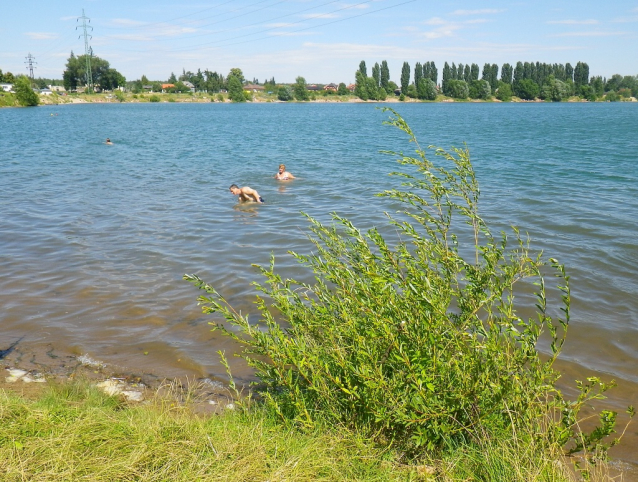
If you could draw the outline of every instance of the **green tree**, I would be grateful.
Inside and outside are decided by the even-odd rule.
[[[348,95],[349,93],[349,92],[345,83],[341,82],[338,87],[337,93],[339,96]]]
[[[366,80],[366,89],[369,100],[380,100],[379,89],[377,82],[373,77],[367,77]]]
[[[512,84],[513,70],[512,66],[508,63],[504,63],[501,69],[501,82],[503,82],[511,85]]]
[[[467,99],[469,96],[469,87],[467,83],[463,80],[450,80],[448,83],[449,93],[450,91],[450,96],[456,99]]]
[[[470,64],[465,64],[463,76],[463,80],[464,80],[469,84],[471,81],[471,68]]]
[[[389,88],[390,74],[389,68],[387,62],[388,61],[383,60],[381,64],[380,77],[380,84],[383,89],[387,92],[389,93],[391,92]]]
[[[540,89],[538,85],[533,80],[529,79],[522,79],[524,80],[514,82],[513,88],[516,95],[522,99],[527,100],[533,100],[540,95]]]
[[[410,83],[410,67],[408,63],[404,61],[402,68],[401,76],[400,80],[401,84],[401,92],[405,95],[407,95],[408,91],[408,87]]]
[[[173,84],[177,83],[177,79],[174,73],[172,71],[171,74],[167,82],[167,83],[171,83]]]
[[[377,88],[380,87],[381,83],[381,69],[378,63],[375,63],[372,70],[372,78],[374,79]]]
[[[359,98],[365,101],[369,99],[367,88],[367,79],[363,73],[359,69],[355,74],[355,85],[354,94]]]
[[[418,88],[419,83],[423,76],[423,70],[422,66],[420,62],[415,63],[414,74],[414,85]]]
[[[442,86],[441,84],[443,94],[447,96],[450,96],[449,91],[448,84],[451,79],[451,70],[447,61],[446,63],[445,61],[442,73]]]
[[[578,62],[574,69],[574,84],[578,87],[589,84],[589,65],[583,62]]]
[[[34,91],[31,83],[31,79],[24,75],[20,75],[15,81],[13,89],[15,93],[16,98],[18,102],[21,106],[37,106],[39,103],[39,96]]]
[[[480,99],[487,100],[491,95],[492,90],[489,83],[485,80],[478,80],[472,81],[469,85],[469,97],[473,99]]]
[[[282,85],[277,91],[277,98],[282,101],[287,102],[293,99],[294,97],[294,93],[289,85]]]
[[[429,78],[424,78],[420,79],[417,89],[417,97],[422,100],[435,100],[437,95],[436,86],[433,81]]]
[[[600,76],[594,76],[596,77],[592,77],[590,84],[594,93],[597,97],[602,97],[604,94],[604,82],[602,77]]]
[[[237,103],[245,102],[246,100],[244,95],[243,86],[240,80],[240,78],[234,75],[230,75],[227,79],[228,89],[228,96],[231,101]]]
[[[365,79],[366,77],[367,79],[367,71],[366,62],[363,60],[362,60],[359,65],[359,72],[361,72]]]
[[[510,102],[513,94],[512,91],[512,87],[510,83],[500,82],[496,94],[496,98],[504,102]]]
[[[240,82],[243,85],[245,83],[245,79],[242,70],[239,68],[231,68],[227,77],[227,79],[231,77],[232,76],[236,77]]]
[[[293,87],[294,96],[297,101],[305,101],[309,100],[309,96],[307,88],[307,84],[305,78],[301,76],[298,76]]]
[[[90,61],[93,84],[103,90],[112,90],[120,86],[124,86],[126,82],[124,76],[110,66],[109,62],[97,56],[91,56]],[[83,55],[76,57],[72,52],[67,61],[66,68],[63,74],[63,79],[64,85],[67,90],[74,90],[81,86],[86,85],[87,79],[87,74],[86,70],[87,62],[87,56]]]
[[[561,102],[569,97],[569,89],[565,83],[557,79],[551,74],[547,79],[541,90],[540,95],[542,99],[554,102]]]
[[[475,80],[479,80],[479,68],[478,64],[472,63],[471,68],[470,75],[470,79],[471,81]]]

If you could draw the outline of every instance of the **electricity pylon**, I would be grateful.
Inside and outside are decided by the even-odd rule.
[[[25,57],[26,59],[25,64],[28,64],[27,69],[28,71],[29,69],[29,76],[33,81],[34,77],[34,64],[38,63],[34,61],[35,59],[35,57],[34,57],[29,53],[27,57]]]
[[[86,17],[83,8],[82,13],[82,17],[79,17],[76,21],[82,20],[83,33],[85,46],[86,68],[86,79],[87,91],[92,93],[93,89],[93,81],[92,77],[91,64],[92,50],[89,45],[89,39],[93,37],[87,33],[87,29],[93,30],[92,26],[87,25],[87,19],[90,24],[90,18]],[[80,26],[76,26],[76,29]],[[80,38],[81,36],[77,37]]]

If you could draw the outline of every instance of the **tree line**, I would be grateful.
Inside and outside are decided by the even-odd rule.
[[[592,101],[603,97],[607,100],[618,100],[623,97],[638,96],[638,76],[623,76],[616,74],[608,79],[599,76],[590,78],[588,63],[578,61],[574,67],[569,63],[563,64],[519,61],[513,66],[508,63],[502,64],[499,77],[499,65],[486,63],[481,70],[477,63],[459,64],[445,62],[442,71],[441,85],[438,84],[438,70],[434,62],[417,62],[413,71],[407,61],[402,66],[399,85],[391,81],[387,62],[375,63],[369,78],[365,61],[361,61],[358,69],[355,73],[355,95],[364,100],[384,100],[387,94],[396,93],[403,99],[407,97],[424,100],[435,100],[438,94],[458,99],[488,99],[493,96],[500,100],[507,101],[514,95],[525,100],[533,100],[537,98],[552,101],[562,101],[574,95]]]

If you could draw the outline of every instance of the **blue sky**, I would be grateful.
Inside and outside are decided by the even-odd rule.
[[[388,61],[392,80],[398,81],[403,62],[407,61],[413,69],[415,62],[434,61],[441,72],[444,61],[459,63],[496,64],[536,61],[551,63],[588,62],[591,75],[638,75],[638,1],[615,0],[609,3],[589,0],[494,2],[407,0],[330,1],[326,0],[219,0],[146,1],[94,0],[53,2],[3,1],[0,10],[0,67],[4,72],[27,73],[25,58],[30,52],[37,62],[35,76],[61,78],[69,53],[84,54],[80,17],[83,9],[92,27],[90,44],[95,55],[105,59],[129,80],[139,79],[143,73],[151,80],[166,80],[172,72],[179,75],[183,69],[195,72],[200,68],[227,74],[232,67],[240,67],[246,78],[263,81],[272,77],[278,82],[293,82],[298,75],[313,83],[352,82],[360,61],[365,59],[369,72],[375,62]]]

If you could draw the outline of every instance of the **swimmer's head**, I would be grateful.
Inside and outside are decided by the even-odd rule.
[[[283,171],[282,172],[286,170],[284,169],[286,169],[284,164],[280,164],[279,167],[279,171]]]
[[[229,189],[233,194],[237,194],[236,190],[237,191],[240,191],[240,189],[236,184],[232,184]]]

